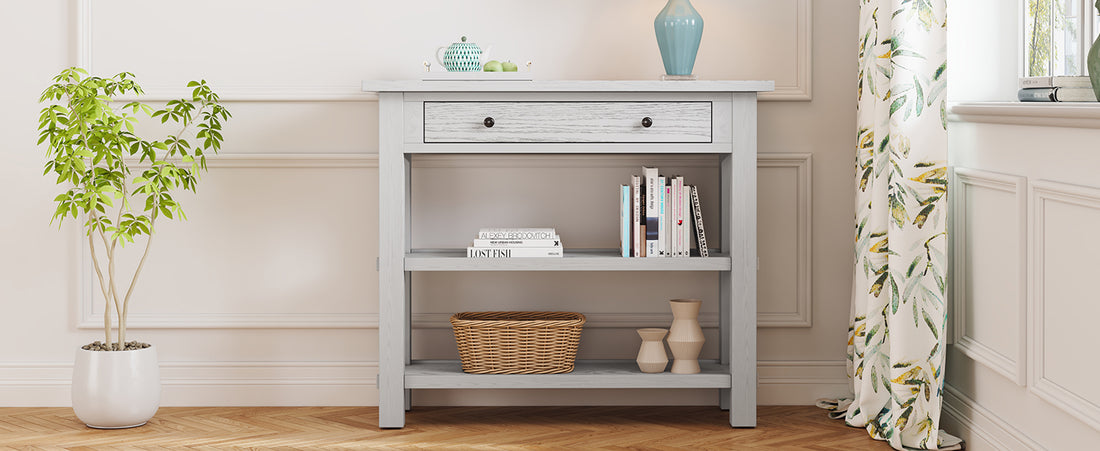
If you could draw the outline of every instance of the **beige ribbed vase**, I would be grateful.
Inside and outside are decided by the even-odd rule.
[[[705,340],[697,319],[702,301],[693,299],[675,299],[669,301],[674,317],[670,330],[668,341],[674,360],[671,370],[672,373],[681,374],[695,374],[701,371],[697,360]]]
[[[656,328],[642,328],[637,330],[637,332],[643,340],[638,353],[636,361],[640,370],[644,373],[660,373],[665,371],[668,361],[664,346],[663,339],[668,332],[668,329]]]

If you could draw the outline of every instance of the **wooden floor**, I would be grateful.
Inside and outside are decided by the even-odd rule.
[[[761,407],[756,429],[733,429],[728,426],[728,414],[712,407],[417,407],[407,415],[406,429],[378,430],[376,407],[246,407],[162,408],[146,426],[124,430],[93,430],[80,423],[69,408],[0,408],[0,449],[224,449],[228,448],[287,449],[623,449],[874,450],[889,450],[889,445],[871,440],[864,429],[846,427],[843,422],[828,419],[825,412],[815,407]]]

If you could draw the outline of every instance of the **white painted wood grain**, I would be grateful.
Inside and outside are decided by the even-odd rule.
[[[379,160],[379,351],[379,428],[403,428],[406,399],[404,383],[404,364],[407,359],[408,339],[408,280],[403,268],[404,255],[409,249],[409,162],[402,150],[402,96],[398,93],[380,93],[379,136],[380,145]]]
[[[506,388],[511,389],[534,388],[586,388],[607,389],[630,388],[728,388],[731,383],[727,367],[713,361],[700,361],[701,373],[686,375],[667,372],[649,374],[640,372],[634,360],[577,360],[573,371],[569,373],[553,374],[518,374],[514,375],[468,374],[463,372],[459,361],[426,360],[413,362],[407,370],[406,383],[410,388]]]
[[[727,271],[730,267],[730,259],[728,255],[714,253],[707,257],[645,259],[621,257],[616,249],[604,250],[574,249],[565,248],[563,257],[529,258],[467,258],[464,250],[418,251],[406,255],[404,268],[408,271],[600,271]]]
[[[706,80],[684,81],[630,80],[559,80],[537,81],[437,81],[403,80],[366,80],[361,83],[364,92],[407,92],[411,93],[424,92],[510,92],[577,93],[581,92],[598,93],[621,92],[644,93],[686,93],[767,92],[775,90],[775,82],[771,80]]]
[[[722,299],[729,303],[730,329],[729,365],[733,382],[730,392],[730,425],[736,427],[755,427],[757,398],[756,384],[757,292],[757,136],[757,104],[756,93],[733,93],[732,133],[739,138],[734,143],[732,154],[721,159],[723,210],[721,228],[723,250],[730,253],[732,266],[729,276],[721,278]]]
[[[711,122],[712,108],[710,102],[556,102],[424,102],[424,143],[451,143],[474,142],[493,143],[604,142],[653,143],[657,142],[688,143],[706,143],[712,140]],[[648,128],[643,126],[643,118],[650,118],[652,125]],[[490,128],[484,123],[490,118],[495,122]]]

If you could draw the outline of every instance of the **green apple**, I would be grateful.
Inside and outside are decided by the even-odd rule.
[[[486,72],[500,72],[503,70],[502,63],[496,60],[490,60],[484,64],[483,70]]]
[[[518,68],[516,64],[510,61],[507,61],[502,63],[502,70],[505,72],[517,72]]]

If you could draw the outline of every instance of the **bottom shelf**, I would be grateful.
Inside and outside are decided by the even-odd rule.
[[[649,374],[640,372],[634,360],[576,360],[574,372],[561,374],[520,374],[516,375],[468,374],[462,371],[460,362],[456,360],[415,360],[405,368],[405,389],[489,388],[514,389],[569,388],[731,388],[730,367],[711,360],[700,360],[701,373],[695,374],[673,374],[669,372]]]

